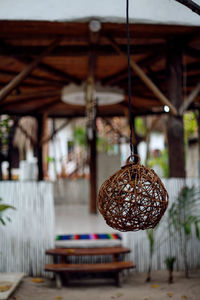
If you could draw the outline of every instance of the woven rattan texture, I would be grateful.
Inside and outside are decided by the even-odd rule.
[[[105,181],[100,188],[97,201],[99,210],[109,226],[120,231],[136,231],[142,229],[154,228],[158,223],[162,217],[168,205],[168,194],[163,184],[157,174],[151,169],[139,164],[128,163]]]

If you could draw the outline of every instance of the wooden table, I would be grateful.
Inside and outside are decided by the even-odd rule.
[[[54,257],[54,263],[45,265],[45,271],[55,272],[56,278],[56,284],[58,288],[62,286],[61,274],[63,273],[67,274],[72,273],[82,273],[86,272],[91,273],[97,272],[99,273],[108,272],[113,273],[117,285],[119,286],[120,282],[119,281],[119,275],[122,270],[126,269],[130,269],[135,267],[133,263],[129,261],[124,261],[124,255],[130,252],[130,248],[121,247],[115,247],[93,248],[60,248],[50,249],[46,251],[46,254]],[[96,263],[90,264],[91,263],[84,264],[86,263],[80,264],[72,264],[67,262],[67,258],[70,256],[104,256],[112,255],[112,262],[106,263]],[[56,263],[56,258],[61,257],[61,263]]]

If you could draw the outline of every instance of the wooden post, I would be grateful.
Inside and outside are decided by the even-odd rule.
[[[97,153],[96,146],[96,99],[94,99],[95,72],[96,66],[96,62],[97,58],[95,50],[95,45],[97,45],[99,40],[101,24],[97,21],[91,21],[89,24],[89,41],[90,49],[88,65],[88,76],[86,86],[86,93],[85,97],[86,103],[87,127],[87,136],[88,142],[89,158],[90,180],[90,213],[97,214],[97,207],[96,203],[97,195],[97,161],[96,157]]]
[[[96,140],[96,129],[92,129],[92,138],[90,139],[88,139],[89,153],[89,160],[90,178],[90,213],[92,213],[96,214],[97,212],[96,198],[97,196],[97,159]]]
[[[183,116],[178,116],[170,115],[169,114],[167,124],[168,147],[169,155],[169,167],[170,171],[169,173],[170,177],[176,177],[185,178],[185,164],[184,141],[184,137]],[[170,40],[168,44],[168,50],[166,64],[167,85],[168,97],[173,105],[174,105],[178,111],[183,102],[182,93],[182,54],[181,45],[174,40]]]
[[[38,126],[37,143],[37,150],[38,166],[38,181],[42,181],[44,177],[43,168],[43,155],[42,151],[43,149],[41,145],[41,142],[43,134],[43,117],[42,115],[38,115],[37,118]]]
[[[43,157],[42,161],[43,163],[43,167],[44,177],[47,178],[48,174],[48,164],[47,160],[48,154],[48,143],[43,143],[41,142],[49,136],[49,134],[48,119],[48,115],[46,114],[44,114],[43,119],[43,124],[42,128],[43,126],[42,141],[41,139],[40,144],[42,148],[42,153]]]
[[[19,119],[20,118],[16,118],[14,121],[14,123],[9,133],[8,142],[8,164],[9,162],[8,171],[8,180],[12,180],[12,165],[13,163],[12,159],[13,151],[13,140],[17,126]]]

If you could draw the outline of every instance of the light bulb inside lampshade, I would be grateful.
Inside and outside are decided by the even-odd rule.
[[[121,89],[117,87],[107,86],[103,86],[99,83],[95,83],[94,92],[94,98],[97,99],[97,104],[101,106],[117,104],[124,100],[125,96],[124,91]],[[70,104],[75,105],[85,106],[85,99],[86,83],[84,83],[80,85],[70,84],[68,85],[63,87],[61,94],[61,100],[66,103]]]

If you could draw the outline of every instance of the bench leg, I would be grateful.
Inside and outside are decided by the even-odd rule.
[[[116,284],[117,287],[121,287],[121,276],[120,272],[115,272],[114,275],[115,280]]]
[[[60,273],[56,273],[55,276],[56,283],[56,287],[59,289],[62,288],[62,283],[61,274]]]

